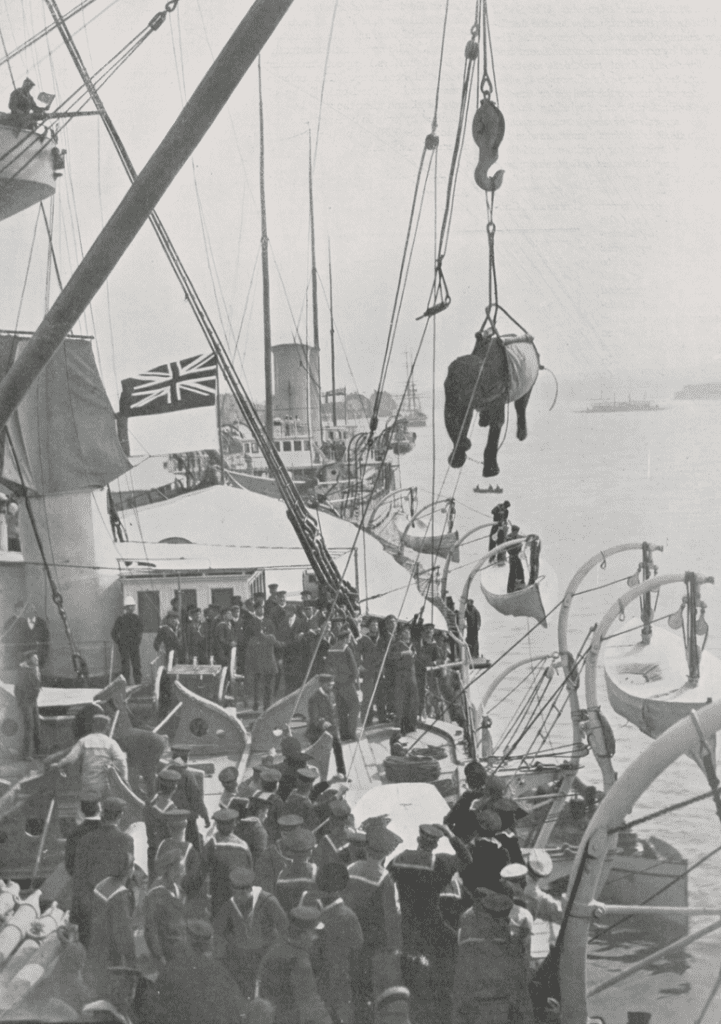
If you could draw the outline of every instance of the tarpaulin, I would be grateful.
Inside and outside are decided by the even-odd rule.
[[[538,376],[540,366],[538,353],[531,337],[527,335],[502,337],[507,360],[509,379],[509,390],[506,402],[514,402],[527,394],[535,383]]]
[[[69,335],[33,384],[8,422],[7,429],[14,449],[13,453],[6,434],[3,434],[1,482],[24,484],[31,494],[46,495],[67,493],[102,487],[131,468],[118,440],[114,413],[97,370],[90,337]],[[4,377],[18,353],[32,336],[24,332],[0,332],[0,375]]]

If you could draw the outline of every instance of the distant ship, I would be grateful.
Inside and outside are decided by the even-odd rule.
[[[625,401],[597,401],[581,411],[587,413],[607,413],[630,412],[640,411],[643,412],[660,411],[667,408],[645,399],[641,400],[637,400],[629,398]]]
[[[706,399],[712,399],[716,400],[721,399],[721,382],[708,382],[704,383],[687,385],[675,394],[675,399],[689,400]]]
[[[402,399],[402,407],[400,415],[405,419],[409,427],[423,427],[427,425],[427,416],[423,411],[421,406],[413,376],[412,366],[408,355],[406,356],[407,378],[407,384],[405,393]]]

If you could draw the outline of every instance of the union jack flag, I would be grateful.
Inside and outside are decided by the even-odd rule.
[[[121,416],[126,417],[163,413],[215,405],[217,390],[217,360],[213,354],[192,357],[158,366],[136,377],[123,380],[119,408]]]

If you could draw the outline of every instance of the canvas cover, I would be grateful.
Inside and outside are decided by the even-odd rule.
[[[6,434],[3,435],[0,481],[12,484],[24,484],[29,493],[39,495],[61,494],[102,487],[132,468],[118,441],[114,413],[98,372],[92,348],[92,337],[69,335],[33,384],[6,426],[19,461],[19,472]],[[0,377],[7,373],[17,354],[32,335],[22,332],[0,332]]]
[[[526,395],[536,381],[540,367],[539,357],[532,338],[528,336],[510,337],[504,336],[503,340],[507,361],[509,377],[509,390],[507,402],[513,402]]]

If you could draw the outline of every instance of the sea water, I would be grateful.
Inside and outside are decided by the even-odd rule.
[[[721,657],[721,536],[719,532],[721,491],[721,403],[710,401],[668,401],[660,412],[584,413],[582,403],[560,400],[551,412],[535,394],[529,408],[529,438],[521,444],[516,439],[514,413],[498,459],[502,474],[491,480],[482,478],[482,455],[486,432],[475,425],[468,460],[462,472],[447,469],[450,442],[443,427],[442,398],[437,404],[435,440],[435,494],[456,499],[456,527],[461,534],[490,518],[490,509],[499,501],[510,500],[510,521],[542,537],[543,555],[559,582],[557,602],[574,572],[595,553],[621,543],[649,541],[665,548],[655,556],[660,573],[681,573],[690,570],[717,577],[717,585],[702,588],[710,628],[707,649]],[[625,1024],[627,1010],[651,1010],[654,1024],[696,1021],[721,970],[721,929],[674,958],[656,965],[592,1000],[590,1007],[610,1024]],[[656,835],[672,843],[691,864],[721,844],[721,826],[710,799],[657,819],[637,830],[640,835]],[[708,789],[707,781],[696,765],[685,757],[666,771],[635,805],[633,816],[645,814]],[[482,615],[481,652],[494,660],[526,633],[534,623],[497,615],[484,601],[476,579],[470,593]],[[415,450],[401,459],[402,484],[419,488],[419,506],[431,501],[434,471],[432,422],[418,431]],[[621,584],[578,597],[573,606],[569,631],[572,651],[579,648],[588,630],[626,588]],[[599,680],[602,707],[611,722],[617,741],[616,770],[620,773],[651,742],[609,708],[600,671]],[[689,875],[689,904],[721,907],[721,852]],[[610,558],[606,569],[593,569],[583,587],[594,587],[635,573],[641,555],[634,552]],[[510,657],[518,659],[557,650],[556,611],[547,630],[538,628],[523,640]],[[484,538],[463,548],[459,565],[452,567],[449,590],[457,601],[470,569],[488,545]],[[617,972],[641,954],[641,948],[617,947],[603,967]],[[682,585],[664,590],[656,614],[671,613],[681,605]],[[721,992],[712,1001],[702,1020],[721,1021]],[[586,781],[598,783],[601,777],[588,757],[581,774]],[[475,494],[474,486],[502,485],[504,494]],[[403,615],[417,611],[417,598],[408,596]],[[688,930],[696,930],[711,919],[693,918]],[[596,965],[589,971],[593,981],[601,979]],[[440,533],[444,519],[439,515],[435,528]]]

